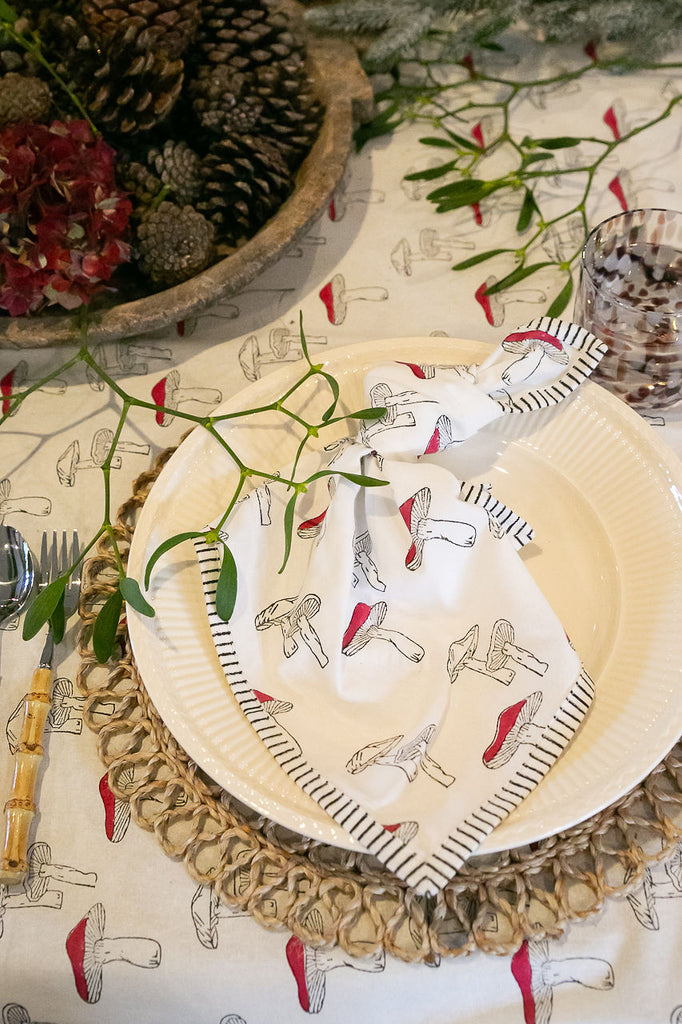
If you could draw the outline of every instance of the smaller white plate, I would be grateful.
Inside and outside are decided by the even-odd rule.
[[[593,709],[572,744],[534,792],[481,844],[481,854],[532,842],[581,822],[630,790],[661,760],[682,732],[682,637],[678,614],[682,603],[682,464],[639,417],[597,385],[587,382],[567,402],[543,412],[500,418],[457,449],[458,474],[465,479],[491,481],[495,495],[534,525],[536,540],[522,552],[526,564],[560,618],[597,686]],[[241,801],[288,828],[334,845],[357,849],[357,845],[276,763],[243,716],[225,680],[212,643],[194,551],[188,542],[166,554],[155,569],[149,595],[157,616],[150,620],[128,609],[128,622],[135,659],[151,698],[173,736],[212,778]],[[231,461],[205,430],[197,429],[186,439],[159,476],[145,504],[133,537],[129,573],[142,580],[147,559],[162,540],[182,531],[200,529],[223,510],[232,493],[235,476]],[[368,343],[334,351],[324,365],[339,381],[344,411],[363,407],[362,379],[371,365],[392,359],[421,362],[480,362],[491,350],[482,343],[440,338],[411,338]],[[297,440],[279,413],[233,421],[220,428],[248,465],[271,472],[288,461]],[[273,402],[298,379],[303,364],[295,364],[259,380],[215,411],[222,414]],[[306,406],[330,401],[318,386],[306,385],[301,397]],[[322,444],[334,438],[322,431]]]

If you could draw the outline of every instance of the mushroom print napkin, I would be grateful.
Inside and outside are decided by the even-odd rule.
[[[217,617],[214,599],[223,546],[196,542],[213,641],[226,677],[246,717],[283,769],[368,851],[419,893],[432,893],[443,886],[493,828],[535,787],[564,750],[590,707],[594,687],[557,618],[517,554],[532,535],[532,528],[481,484],[471,485],[455,476],[457,448],[484,425],[503,415],[529,414],[562,401],[594,369],[606,347],[577,325],[543,318],[508,336],[481,365],[424,365],[419,360],[376,366],[365,379],[369,404],[386,410],[378,420],[367,421],[358,434],[311,456],[305,472],[330,466],[335,473],[315,482],[297,505],[291,555],[280,575],[287,489],[262,486],[238,504],[227,523],[227,540],[238,566],[240,584],[236,607],[229,625]],[[378,477],[386,486],[365,488],[336,472]]]

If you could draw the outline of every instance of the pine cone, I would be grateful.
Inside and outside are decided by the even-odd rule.
[[[287,146],[291,155],[289,160],[296,163],[308,152],[319,130],[323,109],[317,99],[302,58],[294,55],[287,60],[261,67],[254,72],[251,86],[252,94],[264,103],[259,127],[262,132]]]
[[[143,164],[135,160],[125,160],[119,156],[116,167],[116,177],[121,188],[132,195],[140,206],[146,207],[150,205],[162,189],[163,185],[162,181]]]
[[[168,140],[161,149],[154,147],[147,152],[147,163],[159,177],[162,183],[168,187],[171,198],[180,205],[184,206],[194,202],[199,196],[202,186],[201,158],[183,141]]]
[[[42,32],[49,58],[53,60],[59,72],[82,102],[98,128],[115,135],[148,130],[162,121],[173,107],[182,89],[184,78],[183,60],[169,60],[163,51],[137,51],[134,42],[127,45],[117,42],[101,47],[69,16],[61,18],[49,14],[44,17]]]
[[[274,12],[261,0],[234,0],[230,3],[223,0],[202,0],[202,21],[195,38],[195,49],[201,54],[201,61],[217,64],[228,64],[235,70],[243,72],[249,71],[274,60],[281,60],[302,52],[303,44],[291,31],[290,19],[283,12]]]
[[[210,262],[213,252],[213,229],[210,223],[190,205],[181,207],[169,202],[162,202],[159,207],[145,215],[138,229],[139,268],[155,283],[166,287],[181,283],[203,270]]]
[[[212,145],[203,163],[205,180],[203,197],[196,206],[215,226],[219,240],[235,246],[241,240],[254,234],[277,209],[293,189],[293,178],[286,161],[276,143],[257,135],[223,138]]]
[[[26,121],[42,122],[47,121],[52,99],[51,93],[48,85],[40,79],[11,72],[3,76],[0,80],[0,128],[10,124]]]
[[[140,51],[163,50],[172,60],[182,55],[190,43],[200,21],[200,0],[84,0],[82,8],[85,25],[92,37],[102,44],[135,45]]]
[[[188,93],[192,101],[193,109],[202,127],[218,135],[226,135],[232,133],[250,133],[258,123],[264,105],[262,100],[246,89],[247,77],[235,71],[228,65],[202,65],[199,69],[197,76],[188,86]]]

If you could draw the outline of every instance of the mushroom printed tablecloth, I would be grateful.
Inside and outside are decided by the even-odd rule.
[[[266,931],[247,915],[217,904],[209,886],[198,886],[110,796],[93,735],[83,725],[73,621],[57,656],[55,696],[47,727],[45,761],[31,843],[31,870],[25,885],[0,889],[0,1008],[3,1024],[36,1021],[53,1024],[191,1021],[197,1024],[263,1024],[306,1020],[447,1024],[562,1024],[566,1022],[664,1024],[682,1021],[682,982],[678,968],[682,946],[682,846],[662,863],[651,862],[641,886],[555,939],[530,938],[511,956],[472,955],[429,964],[406,964],[381,954],[355,961],[340,950],[307,950],[285,930]],[[220,302],[194,322],[109,344],[98,351],[112,377],[149,402],[205,412],[268,372],[302,356],[297,321],[302,310],[311,354],[317,361],[334,347],[389,337],[441,335],[498,344],[506,334],[546,313],[558,282],[524,283],[486,296],[486,267],[452,272],[453,262],[486,250],[516,246],[519,208],[491,199],[442,215],[424,197],[431,185],[404,175],[428,167],[433,155],[419,142],[424,130],[407,124],[355,154],[327,214],[280,261],[230,302]],[[34,394],[0,432],[0,515],[38,550],[42,529],[76,528],[85,539],[100,526],[102,505],[101,461],[118,419],[111,397],[76,364]],[[566,138],[577,131],[613,139],[655,115],[679,89],[678,71],[641,72],[612,76],[596,70],[585,77],[532,89],[516,106],[513,117],[537,137]],[[680,207],[679,150],[682,125],[678,108],[658,126],[631,141],[602,167],[586,213],[592,225],[626,206]],[[4,726],[0,767],[0,790],[8,792],[22,699],[40,652],[42,637],[25,644],[13,622],[0,629],[0,710]],[[179,441],[184,424],[152,412],[131,417],[122,434],[110,475],[115,505],[129,496],[133,479],[149,467],[153,455]],[[6,392],[15,380],[38,381],[66,359],[60,350],[5,351],[0,354],[0,377]],[[516,56],[491,53],[495,69],[528,67],[551,78],[555,58],[522,43]],[[646,414],[652,427],[678,454],[682,452],[680,416],[674,407]],[[472,76],[472,122],[459,129],[476,141],[488,130]],[[569,187],[547,176],[547,190],[560,198]],[[555,250],[563,240],[550,232],[545,243]],[[407,557],[411,536],[403,516]],[[484,925],[494,934],[494,915]]]

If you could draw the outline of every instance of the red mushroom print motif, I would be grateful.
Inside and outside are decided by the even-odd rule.
[[[328,657],[324,651],[318,635],[310,621],[318,612],[321,606],[320,597],[315,594],[308,594],[301,598],[285,598],[275,601],[260,612],[255,619],[256,630],[265,630],[279,625],[282,635],[284,657],[290,658],[299,648],[298,639],[302,640],[323,668],[328,664]]]
[[[398,361],[399,365],[405,365],[410,369],[414,376],[421,380],[430,379],[434,379],[436,374],[436,366],[434,365],[418,364],[410,362]]]
[[[182,404],[194,402],[213,407],[217,406],[222,400],[222,393],[217,389],[205,387],[187,387],[181,386],[181,378],[178,370],[174,369],[154,384],[151,391],[152,399],[157,407],[155,417],[157,425],[165,427],[170,425],[173,421],[173,412]]]
[[[487,657],[487,662],[493,670],[505,667],[510,660],[528,669],[539,676],[543,676],[547,672],[548,664],[539,660],[530,652],[520,647],[514,643],[515,637],[514,628],[508,620],[501,618],[495,623],[492,630],[490,644]]]
[[[13,414],[18,410],[19,406],[12,408],[11,398],[31,386],[34,382],[29,377],[27,360],[21,360],[14,368],[6,373],[0,380],[1,415]],[[65,381],[60,379],[53,379],[48,383],[40,385],[36,390],[56,395],[64,395],[67,385]]]
[[[333,195],[328,208],[329,219],[333,222],[337,222],[343,219],[347,211],[348,205],[357,204],[365,205],[382,203],[385,199],[385,194],[382,190],[370,189],[357,189],[348,191],[342,185]]]
[[[471,547],[475,542],[477,533],[475,527],[466,522],[450,520],[438,520],[429,518],[431,499],[431,489],[425,486],[400,505],[399,509],[402,517],[410,533],[412,540],[405,559],[406,568],[414,571],[420,567],[422,562],[424,544],[427,540],[440,539],[461,547]]]
[[[455,371],[458,377],[471,383],[475,383],[475,375],[467,365],[463,364],[422,364],[411,362],[402,361],[398,360],[398,365],[403,365],[409,368],[416,378],[422,380],[430,380],[435,378],[437,370],[444,370]]]
[[[544,330],[528,330],[511,333],[502,341],[502,348],[507,352],[520,356],[502,372],[502,379],[509,387],[532,378],[544,358],[563,367],[568,364],[569,357],[561,341],[555,336]]]
[[[342,640],[342,653],[347,656],[353,656],[365,648],[370,641],[379,639],[390,642],[404,657],[417,664],[424,655],[424,648],[406,635],[396,630],[383,628],[382,624],[388,612],[387,602],[381,601],[371,606],[363,602],[357,602]]]
[[[105,935],[105,911],[102,903],[96,903],[68,934],[66,941],[66,951],[72,967],[77,992],[82,1000],[89,1003],[96,1003],[101,998],[103,970],[106,964],[114,961],[123,962],[147,969],[159,967],[161,957],[161,947],[158,942],[150,938],[133,936],[111,938]]]
[[[297,529],[297,535],[303,539],[315,539],[320,536],[323,530],[325,519],[328,510],[328,506],[323,511],[312,517],[300,523]]]
[[[615,140],[619,140],[621,136],[620,128],[618,122],[618,114],[613,103],[605,112],[602,119],[607,126],[611,131]]]
[[[608,184],[608,189],[617,200],[622,210],[627,212],[629,205],[629,203],[624,190],[622,181],[623,175],[620,174],[615,176]]]
[[[405,843],[409,842],[417,833],[419,828],[418,821],[410,820],[388,825],[383,825],[384,829],[398,838]]]
[[[552,1014],[554,989],[559,985],[573,983],[592,989],[604,991],[613,989],[614,979],[612,967],[607,961],[592,957],[557,959],[550,957],[548,941],[544,940],[525,940],[511,959],[511,972],[521,991],[525,1024],[549,1024]]]
[[[401,744],[404,736],[400,735],[368,744],[354,753],[346,765],[346,770],[351,774],[356,774],[376,765],[400,768],[411,782],[415,780],[420,768],[432,779],[447,788],[455,781],[455,777],[446,772],[428,753],[428,746],[436,731],[436,724],[430,724],[423,729],[415,739]]]
[[[542,691],[535,691],[526,698],[504,709],[499,715],[493,739],[483,754],[483,763],[487,768],[496,769],[506,764],[516,753],[522,744],[532,744],[535,737],[542,733],[542,728],[532,722],[542,703]]]
[[[270,695],[258,690],[253,690],[254,695],[260,703],[261,708],[277,721],[280,731],[286,735],[289,742],[289,748],[292,752],[296,752],[300,756],[302,753],[301,748],[298,742],[284,726],[280,723],[279,716],[287,713],[293,709],[293,702],[287,700],[283,701],[272,697]]]
[[[441,414],[438,418],[431,436],[424,450],[423,454],[428,455],[436,453],[461,442],[462,438],[455,437],[453,431],[453,426],[451,418],[445,414]]]
[[[285,701],[279,700],[264,692],[257,690],[253,690],[254,695],[260,703],[263,710],[267,711],[271,716],[276,717],[292,710],[293,706],[292,702],[287,700]]]
[[[383,950],[374,950],[368,958],[359,958],[351,957],[338,946],[330,947],[314,947],[304,943],[298,936],[292,936],[288,941],[286,947],[286,959],[296,983],[299,1004],[306,1013],[319,1013],[322,1009],[326,995],[326,980],[329,972],[340,967],[346,967],[365,972],[374,973],[383,971],[385,966],[385,955]],[[313,932],[317,931],[321,936],[324,932],[321,912],[314,908],[306,917],[305,924]]]
[[[99,784],[99,793],[104,808],[105,820],[105,832],[108,840],[113,843],[118,843],[124,838],[131,820],[131,809],[129,801],[119,798],[110,788],[108,772],[101,777]],[[132,777],[133,771],[132,767],[128,766],[118,775],[117,785],[125,787],[127,782],[131,789],[133,781]]]
[[[341,325],[345,321],[348,304],[352,301],[385,301],[388,297],[388,291],[382,287],[372,286],[350,289],[346,288],[345,280],[342,274],[338,273],[319,291],[319,296],[325,307],[329,321],[333,325]]]
[[[19,512],[40,517],[49,515],[52,508],[52,503],[49,498],[39,496],[11,497],[11,481],[7,478],[3,478],[0,482],[0,523],[4,523],[6,516]]]
[[[499,327],[504,323],[506,305],[512,302],[525,302],[535,304],[540,304],[546,301],[546,295],[538,289],[514,289],[514,297],[503,297],[501,293],[488,291],[497,283],[497,278],[493,275],[487,278],[475,291],[474,298],[481,307],[488,323],[492,326]]]
[[[463,637],[452,642],[448,650],[447,669],[451,684],[454,684],[463,670],[468,669],[491,677],[504,685],[510,685],[515,675],[515,671],[503,666],[493,668],[488,659],[483,660],[476,657],[479,641],[479,626],[475,623]]]
[[[311,540],[321,536],[324,530],[325,519],[329,506],[328,503],[323,510],[315,514],[299,524],[297,528],[297,535],[302,539],[306,539]],[[334,496],[335,482],[330,476],[327,481],[327,486],[330,498]]]
[[[369,531],[365,530],[354,537],[353,546],[354,553],[353,574],[352,582],[354,587],[360,582],[360,573],[371,587],[380,592],[385,592],[386,584],[379,577],[379,570],[372,557],[372,543]]]

